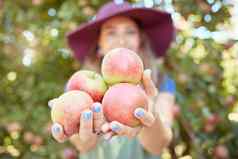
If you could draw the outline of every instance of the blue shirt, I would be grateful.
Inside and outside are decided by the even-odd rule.
[[[176,91],[176,85],[174,80],[167,75],[165,75],[159,89],[160,92],[167,92],[172,94],[175,95]]]

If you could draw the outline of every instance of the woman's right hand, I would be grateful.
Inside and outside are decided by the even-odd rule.
[[[92,107],[92,110],[84,110],[81,115],[80,120],[80,124],[79,133],[74,135],[69,138],[72,144],[81,152],[85,152],[93,148],[96,144],[99,137],[100,129],[101,131],[101,126],[104,124],[105,120],[102,109],[102,105],[99,103],[94,103]],[[64,133],[63,126],[58,123],[54,123],[51,130],[52,134],[52,135],[57,141],[61,143],[67,140],[68,138]]]

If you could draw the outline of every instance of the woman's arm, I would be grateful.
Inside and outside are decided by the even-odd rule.
[[[170,93],[164,92],[160,93],[159,93],[157,98],[155,102],[155,114],[154,114],[156,119],[154,123],[151,127],[145,127],[143,128],[138,136],[140,142],[146,150],[152,154],[157,155],[159,155],[163,149],[164,148],[169,145],[169,144],[172,139],[172,132],[171,127],[173,118],[172,115],[172,111],[171,109],[174,104],[175,100],[174,96]]]
[[[140,134],[139,135],[139,139],[141,143],[147,151],[151,152],[153,154],[160,154],[163,149],[164,148],[169,145],[169,144],[172,139],[172,132],[171,127],[173,120],[173,107],[175,103],[175,99],[176,85],[173,79],[169,78],[166,74],[164,77],[163,81],[159,87],[159,92],[157,98],[151,103],[155,103],[154,104],[151,111],[155,113],[154,114],[156,119],[154,123],[151,127],[144,127]]]
[[[89,151],[94,149],[96,147],[98,140],[98,139],[95,135],[90,138],[90,140],[83,141],[80,137],[79,135],[73,135],[69,140],[81,154],[83,154],[89,152]]]
[[[134,112],[134,116],[140,120],[143,126],[142,129],[135,127],[137,128],[130,127],[121,123],[114,121],[110,123],[105,123],[102,128],[103,132],[110,137],[114,134],[121,136],[126,136],[129,138],[135,137],[138,133],[139,140],[146,150],[152,154],[156,155],[160,154],[163,148],[167,146],[170,142],[172,138],[172,132],[170,126],[172,123],[172,116],[173,114],[171,109],[174,104],[174,100],[175,84],[173,80],[165,80],[165,81],[160,89],[161,93],[157,94],[157,89],[154,84],[151,78],[151,70],[148,69],[144,71],[143,76],[142,83],[143,81],[143,87],[145,91],[148,96],[149,102],[149,109],[148,111],[142,108],[137,108]],[[152,100],[157,97],[155,101]]]

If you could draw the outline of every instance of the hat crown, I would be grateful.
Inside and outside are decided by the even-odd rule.
[[[114,1],[113,1],[111,2],[110,2],[101,7],[96,16],[96,19],[101,19],[105,17],[107,17],[116,13],[126,11],[124,10],[131,9],[132,7],[129,2],[118,3]]]

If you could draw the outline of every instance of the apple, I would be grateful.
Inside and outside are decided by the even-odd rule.
[[[134,113],[135,109],[140,107],[146,109],[144,110],[148,110],[148,98],[143,89],[138,85],[131,84],[127,83],[120,83],[112,86],[108,89],[103,98],[102,103],[104,114],[108,122],[117,121],[131,127],[135,127],[140,125],[140,121],[134,116]]]
[[[92,98],[93,98],[94,102],[101,102],[103,96],[107,89],[107,86],[101,75],[95,72],[87,70],[81,70],[79,71],[78,71],[71,76],[68,82],[66,87],[66,91],[75,90],[79,90],[87,92]]]
[[[226,146],[224,145],[217,145],[214,149],[214,155],[216,159],[228,159],[229,157],[229,152]]]
[[[143,63],[140,57],[134,51],[124,48],[115,48],[117,49],[113,49],[107,53],[104,57],[102,61],[101,70],[102,75],[105,81],[110,85],[112,85],[118,83],[132,83],[136,84],[140,82],[142,78],[143,72]]]
[[[91,109],[91,108],[93,104],[93,100],[90,96],[90,95],[85,92],[77,90],[72,90],[74,91],[69,91],[63,94],[58,98],[53,99],[51,103],[51,117],[53,122],[61,124],[63,126],[64,132],[68,137],[79,132],[80,120],[81,112],[85,110],[86,109]]]

